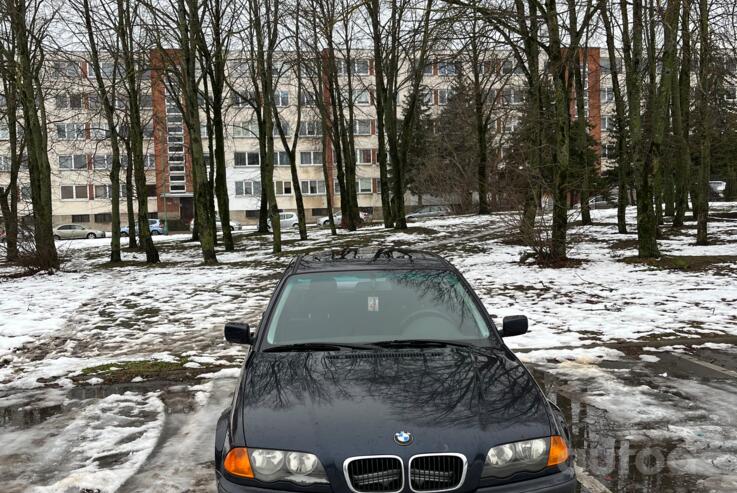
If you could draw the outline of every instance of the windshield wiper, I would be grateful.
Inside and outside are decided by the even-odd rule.
[[[310,351],[338,351],[346,349],[358,350],[375,349],[368,345],[326,342],[306,342],[304,343],[298,343],[274,346],[264,349],[264,352],[287,352]]]
[[[463,342],[431,339],[398,339],[394,340],[381,341],[372,343],[372,345],[385,348],[396,347],[445,347],[449,346],[460,347],[470,347],[475,348],[479,346]]]

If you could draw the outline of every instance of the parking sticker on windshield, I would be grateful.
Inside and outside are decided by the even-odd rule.
[[[369,296],[368,299],[368,311],[373,312],[378,312],[379,310],[379,297]]]

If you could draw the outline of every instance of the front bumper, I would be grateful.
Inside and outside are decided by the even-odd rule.
[[[494,486],[481,487],[473,491],[477,493],[574,493],[576,488],[576,483],[575,474],[572,467],[558,473],[543,477],[514,483]],[[221,474],[217,473],[217,479],[218,493],[294,493],[293,491],[287,490],[279,490],[239,485],[231,482],[224,478]],[[350,493],[349,491],[341,492],[333,488],[333,493]],[[464,490],[460,487],[457,491],[465,493],[469,493],[468,490]]]

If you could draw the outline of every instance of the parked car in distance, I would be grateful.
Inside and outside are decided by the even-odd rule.
[[[715,200],[720,200],[724,198],[727,185],[726,181],[715,181],[709,181],[710,191],[710,199]]]
[[[296,212],[283,212],[279,214],[280,224],[280,228],[283,230],[289,228],[295,229],[299,227],[299,222],[298,217]],[[271,229],[271,220],[270,216],[267,220],[267,226],[270,231]]]
[[[148,219],[150,234],[153,235],[161,235],[165,234],[165,229],[162,221],[158,219]],[[129,236],[129,226],[121,226],[120,232],[121,236],[125,237]]]
[[[93,229],[77,224],[64,224],[54,228],[53,235],[55,240],[68,239],[84,239],[105,238],[106,234],[104,231]]]
[[[230,220],[230,231],[239,231],[243,229],[242,224],[236,221]],[[216,230],[222,233],[222,222],[218,219],[216,222]],[[189,228],[191,232],[194,228],[194,219],[191,219]]]
[[[588,201],[590,209],[603,209],[616,208],[617,205],[616,201],[607,198],[603,196],[595,196],[591,198]]]
[[[318,218],[317,223],[318,226],[329,226],[329,216],[325,216]],[[372,216],[368,213],[359,210],[359,216],[364,223],[369,222]],[[338,212],[333,215],[334,219],[336,225],[340,225],[342,221],[342,213]]]
[[[431,205],[427,206],[424,206],[411,213],[406,215],[405,218],[408,221],[431,217],[435,217],[448,216],[452,214],[450,207],[443,205]]]
[[[547,398],[527,369],[505,344],[503,338],[524,334],[529,326],[526,316],[505,317],[499,330],[479,298],[456,268],[437,255],[418,251],[386,249],[346,249],[300,256],[290,263],[279,282],[254,334],[246,323],[226,323],[224,334],[228,342],[250,345],[231,404],[220,416],[215,429],[215,464],[218,492],[436,493],[440,492],[573,493],[576,487],[570,430],[560,409]]]

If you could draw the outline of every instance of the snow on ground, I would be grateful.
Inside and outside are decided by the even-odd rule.
[[[571,256],[583,262],[578,268],[545,269],[518,263],[522,247],[504,242],[511,218],[507,215],[435,218],[411,224],[406,233],[388,230],[376,225],[332,238],[327,229],[310,228],[308,241],[299,241],[295,232],[284,233],[284,253],[273,256],[269,237],[236,233],[237,252],[218,252],[220,266],[202,266],[199,249],[185,235],[157,237],[162,263],[156,266],[144,266],[142,253],[124,251],[124,265],[115,268],[107,264],[109,239],[58,242],[67,260],[63,272],[0,281],[0,408],[10,414],[0,427],[1,443],[12,445],[0,451],[0,477],[8,478],[7,492],[26,491],[28,483],[48,492],[87,487],[110,491],[147,491],[147,484],[165,484],[160,491],[211,490],[211,435],[218,413],[227,406],[246,350],[225,344],[221,328],[227,320],[241,320],[256,325],[281,272],[296,253],[352,246],[398,246],[429,249],[445,256],[460,269],[496,318],[521,313],[530,317],[530,333],[506,341],[527,362],[570,384],[586,405],[607,410],[608,420],[645,427],[665,421],[696,420],[696,425],[665,430],[670,438],[684,432],[729,442],[735,438],[718,425],[721,411],[707,415],[704,405],[681,410],[689,395],[706,391],[695,384],[678,395],[664,376],[642,383],[631,381],[631,369],[616,366],[632,359],[619,350],[595,346],[603,343],[723,334],[737,335],[737,287],[734,264],[689,273],[621,262],[622,258],[636,256],[635,234],[617,235],[615,210],[593,211],[595,226],[571,228]],[[692,222],[687,236],[674,234],[659,242],[664,255],[737,255],[737,222],[724,220],[710,223],[714,246],[694,247]],[[108,376],[84,370],[106,364],[109,370],[140,362],[158,362],[201,374],[196,378],[185,375],[180,385],[157,389],[156,375],[132,369],[123,383],[97,385]],[[674,347],[634,357],[635,369],[659,364],[660,354],[684,350]],[[44,455],[20,454],[24,441],[42,444]],[[709,405],[729,401],[729,389],[715,388]],[[181,442],[194,449],[177,462],[168,460]],[[39,473],[39,464],[58,463],[47,474]],[[737,212],[737,203],[718,206],[724,212]],[[630,230],[634,230],[634,210],[627,211]],[[684,468],[698,467],[684,458]],[[86,449],[79,444],[92,441],[96,444]]]

